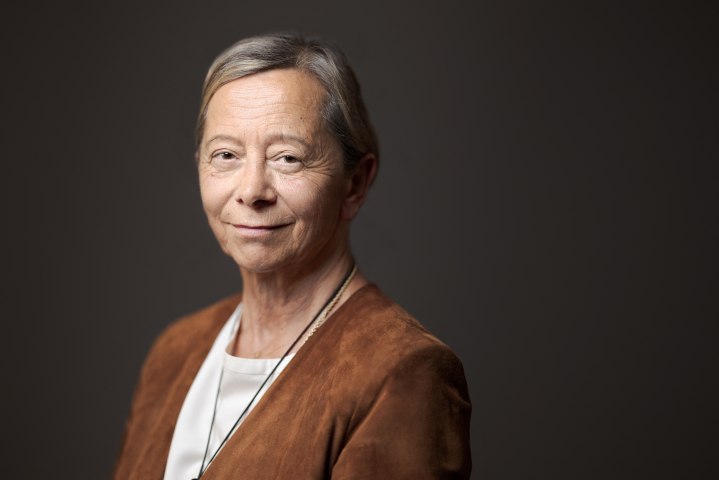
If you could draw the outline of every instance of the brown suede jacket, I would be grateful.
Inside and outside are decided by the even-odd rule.
[[[337,479],[465,479],[470,477],[471,465],[469,430],[471,407],[462,364],[455,354],[376,287],[369,284],[353,294],[296,354],[202,476],[203,480],[238,479]],[[112,480],[162,480],[177,417],[191,384],[219,332],[242,298],[240,293],[174,323],[163,332],[150,351],[135,392]]]

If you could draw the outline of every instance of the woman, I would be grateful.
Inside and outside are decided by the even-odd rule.
[[[206,78],[197,130],[197,161],[203,205],[211,227],[224,252],[238,262],[244,291],[172,324],[156,341],[142,369],[114,475],[115,480],[167,479],[172,480],[245,478],[262,479],[297,478],[305,479],[468,478],[471,468],[469,445],[470,403],[461,363],[452,352],[357,271],[349,246],[349,222],[357,215],[377,171],[378,146],[351,67],[336,46],[294,35],[271,35],[241,41],[217,57]]]

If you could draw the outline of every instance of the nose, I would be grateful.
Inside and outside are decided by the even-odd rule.
[[[267,170],[264,159],[253,159],[247,158],[246,163],[239,173],[240,179],[238,186],[235,193],[235,200],[252,208],[261,208],[275,203],[276,199],[276,194],[267,175],[271,175]]]

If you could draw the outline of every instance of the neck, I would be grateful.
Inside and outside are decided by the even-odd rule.
[[[278,358],[318,312],[350,271],[353,261],[347,241],[335,248],[325,248],[322,252],[328,252],[315,257],[313,262],[286,268],[282,271],[267,273],[251,272],[241,269],[243,281],[243,312],[239,331],[232,350],[234,355],[249,358]],[[368,282],[359,273],[353,280],[333,311],[356,290]],[[293,351],[299,348],[300,341]]]
[[[331,294],[350,269],[353,262],[348,250],[344,249],[327,257],[325,261],[311,265],[304,265],[299,268],[289,268],[282,272],[258,273],[241,270],[243,282],[243,313],[243,323],[248,318],[268,324],[274,323],[286,314],[293,313],[312,307],[315,302],[322,304],[326,301],[325,297]]]

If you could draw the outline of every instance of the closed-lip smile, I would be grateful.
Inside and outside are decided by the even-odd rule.
[[[279,229],[290,224],[270,225],[259,225],[255,226],[251,225],[232,224],[235,229],[244,235],[249,236],[260,236],[271,232]]]
[[[280,228],[284,226],[286,226],[286,224],[276,225],[261,225],[255,226],[239,224],[233,224],[233,226],[237,228],[256,229],[273,229]]]

